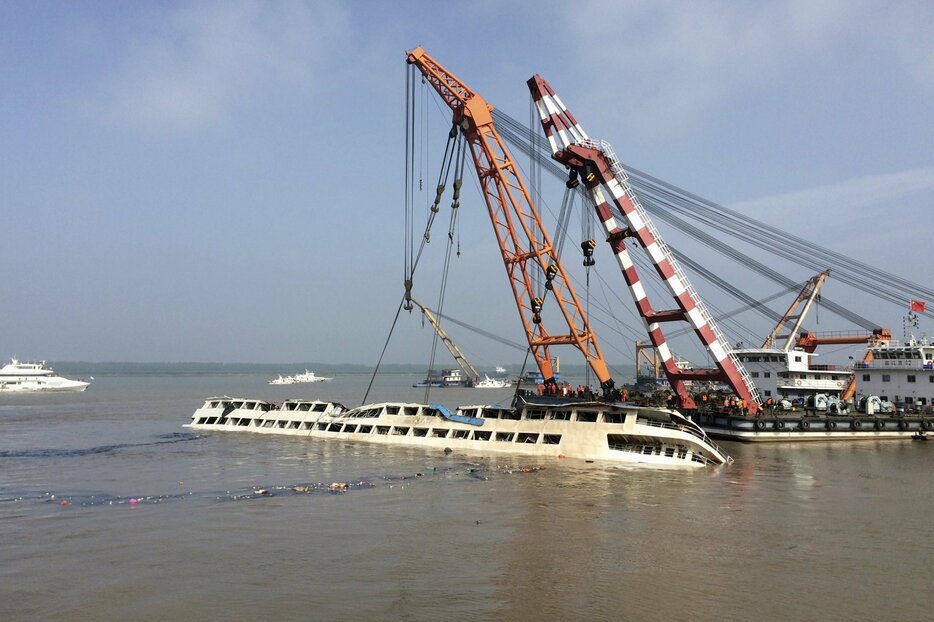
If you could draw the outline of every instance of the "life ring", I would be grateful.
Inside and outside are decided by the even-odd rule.
[[[804,431],[806,431],[810,429],[810,422],[805,419],[801,419],[799,422],[799,428]]]
[[[932,426],[932,424],[930,420],[924,419],[921,422],[921,428],[924,430],[931,430]]]
[[[876,430],[883,430],[885,427],[885,423],[884,421],[880,419],[876,419],[874,423],[874,426]]]
[[[796,379],[795,381],[795,385],[797,386],[801,386],[801,381],[800,379]]]
[[[860,430],[862,426],[862,422],[858,419],[854,419],[851,423],[850,426],[852,430]]]
[[[907,430],[909,427],[909,422],[903,419],[898,421],[898,428],[901,430]]]
[[[825,428],[829,431],[833,431],[836,427],[836,422],[832,421],[826,421],[825,424]]]
[[[756,430],[764,430],[766,426],[766,422],[761,419],[757,419],[754,423],[754,426]]]

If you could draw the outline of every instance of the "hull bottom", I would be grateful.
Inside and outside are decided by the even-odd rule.
[[[805,416],[789,413],[756,417],[735,416],[719,413],[702,413],[694,416],[695,420],[710,437],[745,442],[855,441],[872,440],[901,440],[926,439],[929,432],[934,431],[934,419],[918,416],[892,416],[880,417],[863,415],[853,416]]]

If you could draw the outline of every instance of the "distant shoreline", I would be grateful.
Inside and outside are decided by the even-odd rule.
[[[47,361],[48,366],[63,374],[82,375],[182,375],[205,374],[246,374],[261,373],[274,376],[278,374],[297,373],[307,369],[320,374],[371,374],[375,368],[371,365],[357,364],[331,364],[319,362],[281,363],[228,363],[206,362],[96,362],[74,361]],[[380,367],[380,374],[426,374],[427,368],[422,364],[385,364]],[[561,370],[567,375],[584,375],[585,365],[564,365]],[[615,375],[632,375],[632,365],[613,366],[613,371],[620,370]],[[518,375],[521,365],[508,365],[507,375]],[[436,364],[436,369],[454,367],[453,363]],[[484,370],[481,366],[480,373],[495,375],[492,369]],[[527,366],[527,371],[533,368]]]

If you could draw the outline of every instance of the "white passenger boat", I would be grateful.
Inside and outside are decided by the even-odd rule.
[[[56,375],[52,369],[45,367],[45,361],[35,362],[21,362],[14,358],[10,362],[0,369],[0,392],[43,392],[84,391],[91,383],[79,380],[73,380]]]
[[[491,378],[485,375],[484,380],[478,382],[473,386],[476,388],[508,388],[512,386],[512,382],[506,379]]]
[[[528,397],[519,400],[516,407],[493,405],[461,406],[453,412],[438,404],[396,403],[377,403],[350,409],[332,401],[289,400],[278,406],[264,400],[224,397],[212,397],[196,410],[189,425],[194,429],[251,432],[443,449],[479,454],[495,453],[534,457],[560,457],[662,466],[698,466],[722,464],[731,461],[707,436],[700,427],[673,410],[614,403],[552,400]]]
[[[269,384],[274,385],[298,384],[322,382],[332,380],[332,378],[316,376],[314,372],[311,372],[306,369],[304,373],[302,373],[284,377],[280,375],[275,379],[269,381]]]

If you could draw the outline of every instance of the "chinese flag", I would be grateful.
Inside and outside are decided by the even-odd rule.
[[[924,313],[925,309],[925,301],[910,300],[910,310],[913,312]]]

